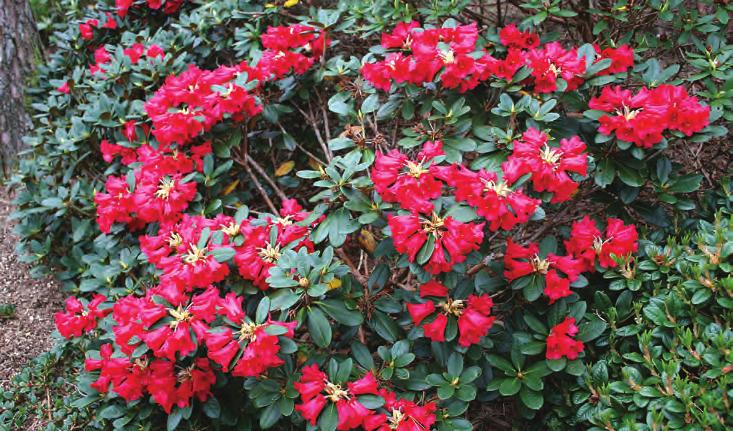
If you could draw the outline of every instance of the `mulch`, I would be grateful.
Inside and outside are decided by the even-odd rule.
[[[64,297],[58,284],[50,278],[38,279],[31,278],[29,266],[19,261],[15,251],[16,239],[12,233],[13,223],[7,218],[12,210],[11,199],[6,191],[0,190],[0,304],[10,304],[15,306],[15,315],[9,318],[0,318],[0,388],[8,387],[11,377],[23,368],[32,358],[45,351],[49,350],[53,342],[51,334],[55,328],[52,315],[63,308]]]

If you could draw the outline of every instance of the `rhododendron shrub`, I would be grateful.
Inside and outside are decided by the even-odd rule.
[[[50,239],[26,241],[36,259],[49,259],[62,231],[69,250],[56,260],[71,295],[54,320],[64,343],[85,352],[77,405],[99,411],[93,427],[194,429],[205,423],[216,429],[425,430],[470,430],[486,402],[513,403],[518,416],[532,421],[569,411],[561,390],[588,376],[587,366],[615,335],[611,319],[594,312],[609,292],[620,303],[628,299],[609,290],[608,279],[634,280],[645,234],[695,207],[689,196],[703,178],[672,163],[664,154],[667,147],[703,141],[719,133],[708,97],[673,80],[629,40],[572,42],[539,22],[490,23],[470,14],[454,17],[425,9],[390,15],[367,30],[356,10],[244,2],[120,1],[91,10],[67,27],[78,37],[78,56],[53,56],[53,63],[69,67],[45,84],[52,106],[47,115],[69,111],[69,130],[47,121],[39,141],[51,139],[79,159],[62,174],[81,179],[54,194],[34,195],[42,179],[25,173],[26,193],[19,195],[19,230],[30,238],[44,230]],[[34,231],[39,214],[57,221]]]

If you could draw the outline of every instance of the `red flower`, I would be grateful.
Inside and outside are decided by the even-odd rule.
[[[448,298],[448,289],[436,281],[432,280],[420,287],[420,297],[436,297],[424,303],[408,303],[407,308],[414,324],[422,326],[425,337],[437,342],[445,342],[445,330],[449,319],[457,319],[459,334],[458,345],[465,347],[478,343],[486,334],[493,324],[495,319],[490,313],[493,302],[489,295],[471,295],[465,300]],[[430,316],[437,311],[439,312],[431,322],[423,323]]]
[[[573,360],[577,358],[579,353],[583,351],[584,347],[583,342],[572,339],[578,332],[578,328],[575,324],[575,319],[572,317],[567,317],[564,321],[552,328],[547,338],[547,345],[546,358],[552,360],[557,360],[563,357]]]
[[[705,128],[709,123],[710,107],[701,105],[696,97],[690,96],[682,86],[661,85],[653,90],[642,88],[635,94],[618,86],[604,88],[599,97],[590,99],[589,105],[591,109],[603,111],[614,115],[604,115],[599,118],[600,125],[599,132],[606,135],[614,133],[618,139],[631,142],[642,148],[650,148],[662,140],[665,129],[677,130],[689,136]]]
[[[614,268],[618,265],[611,255],[621,258],[627,257],[638,250],[638,235],[634,225],[624,225],[623,221],[613,218],[608,219],[605,235],[601,235],[594,221],[587,216],[572,224],[570,240],[565,241],[566,251],[584,262],[585,270],[591,271],[595,269],[596,256],[602,268]]]
[[[531,76],[535,77],[535,91],[539,93],[547,93],[557,91],[557,79],[562,78],[566,81],[567,85],[566,91],[571,91],[577,89],[584,82],[582,76],[585,72],[585,57],[579,57],[576,49],[566,50],[557,42],[551,42],[540,48],[531,50],[527,52],[527,56],[529,64],[532,69]]]
[[[100,349],[100,360],[89,358],[85,359],[85,369],[88,371],[95,371],[99,370],[99,375],[96,381],[91,384],[94,389],[102,393],[107,393],[110,389],[128,402],[141,398],[145,392],[150,373],[148,367],[148,360],[144,355],[132,362],[127,358],[112,358],[114,352],[112,344],[103,344]]]
[[[124,177],[108,176],[105,185],[106,193],[96,193],[94,199],[97,209],[97,222],[102,232],[109,233],[112,225],[116,222],[129,223],[135,221],[131,214],[135,208],[134,198]]]
[[[192,364],[177,371],[174,362],[156,361],[150,365],[150,378],[147,388],[155,402],[162,406],[165,412],[169,414],[174,404],[182,409],[188,406],[194,397],[204,403],[211,395],[211,388],[216,381],[216,377],[212,370],[208,358],[196,358]]]
[[[105,12],[105,15],[107,19],[103,26],[104,28],[111,29],[113,30],[117,28],[117,23],[113,16],[109,12]]]
[[[346,387],[330,382],[327,375],[318,369],[316,363],[303,368],[300,380],[294,383],[294,388],[300,395],[302,403],[294,407],[311,425],[315,426],[322,411],[329,402],[335,403],[338,416],[337,430],[348,430],[361,427],[367,417],[371,416],[372,412],[365,407],[357,400],[356,396],[367,394],[378,395],[377,383],[372,373],[368,372],[365,376],[355,382],[348,382]]]
[[[225,373],[231,369],[234,376],[251,377],[258,376],[270,368],[282,365],[284,361],[277,356],[280,351],[279,338],[266,332],[268,326],[275,325],[285,328],[285,332],[282,336],[292,338],[297,322],[284,322],[270,321],[259,323],[254,322],[247,318],[242,308],[242,298],[230,292],[219,303],[217,309],[218,314],[226,317],[230,323],[222,329],[209,331],[205,336],[209,359],[220,365]],[[231,364],[232,360],[241,350],[241,354],[235,363]]]
[[[388,413],[374,414],[365,418],[363,426],[366,431],[419,431],[431,429],[436,420],[435,413],[437,407],[434,402],[427,402],[422,406],[412,401],[405,399],[397,399],[395,393],[382,389],[379,393],[385,400],[384,408]]]
[[[146,55],[151,58],[162,57],[165,55],[164,50],[159,46],[155,44],[151,44],[147,49]]]
[[[434,207],[431,200],[440,197],[442,190],[442,184],[436,177],[436,171],[432,162],[435,157],[444,155],[441,141],[426,142],[416,161],[409,160],[407,156],[396,150],[391,150],[388,154],[378,153],[371,174],[375,189],[385,202],[398,202],[402,208],[412,211],[428,214],[432,213]]]
[[[502,28],[499,34],[501,44],[508,48],[521,49],[530,49],[538,47],[540,42],[538,36],[529,31],[523,32],[517,29],[516,24],[512,23]]]
[[[130,60],[132,64],[137,64],[142,56],[145,52],[145,46],[140,43],[135,43],[129,48],[124,48],[123,52]]]
[[[94,19],[89,19],[83,23],[79,23],[79,29],[81,37],[86,40],[90,40],[93,39],[93,29],[99,26],[98,20]]]
[[[137,161],[137,152],[133,149],[110,143],[108,140],[104,139],[100,142],[100,150],[102,153],[104,161],[111,164],[116,156],[121,156],[121,161],[123,165],[128,165]]]
[[[468,223],[461,223],[449,216],[441,218],[434,214],[431,219],[421,219],[418,215],[414,214],[396,216],[388,215],[388,223],[391,230],[395,248],[400,253],[407,254],[410,262],[414,262],[418,253],[431,236],[434,241],[432,251],[428,250],[430,257],[424,269],[433,274],[450,271],[453,266],[464,261],[469,253],[479,249],[483,236],[483,223],[474,224]],[[449,259],[445,258],[447,252]]]
[[[56,92],[57,91],[64,94],[69,94],[70,92],[70,87],[68,81],[64,81],[60,86],[56,88]]]
[[[391,33],[382,33],[381,38],[381,44],[386,49],[390,49],[394,48],[401,49],[409,49],[412,42],[412,38],[411,34],[414,29],[420,28],[420,24],[416,21],[412,21],[409,23],[401,22],[397,24]]]
[[[611,65],[607,68],[597,73],[597,75],[604,75],[615,74],[625,72],[634,65],[634,51],[627,45],[622,45],[617,48],[611,48],[609,47],[602,50],[599,45],[594,44],[594,49],[599,56],[596,62],[606,59],[611,59]]]
[[[80,336],[84,333],[90,332],[96,328],[98,319],[103,318],[113,310],[110,308],[99,310],[99,305],[106,301],[106,297],[102,295],[97,294],[85,305],[78,299],[74,297],[70,297],[66,299],[64,312],[58,312],[54,314],[54,320],[57,329],[62,336],[67,339]]]
[[[567,139],[562,139],[559,147],[551,147],[548,143],[548,136],[535,129],[529,129],[523,134],[521,139],[513,142],[513,152],[502,167],[505,173],[505,180],[512,184],[523,175],[531,173],[533,187],[537,192],[547,191],[553,193],[552,204],[568,200],[577,189],[579,185],[570,178],[569,173],[575,173],[582,176],[587,175],[587,157],[585,152],[586,146],[577,136]]]
[[[444,170],[442,176],[450,186],[455,187],[455,197],[457,201],[463,201],[476,208],[478,215],[484,217],[489,223],[490,230],[494,231],[500,228],[505,230],[509,230],[518,224],[526,223],[535,212],[541,201],[527,197],[521,190],[511,190],[511,184],[499,179],[495,173],[482,170],[475,172],[461,165],[453,165],[450,170]]]
[[[545,284],[544,294],[550,299],[550,305],[558,299],[571,295],[570,284],[576,280],[583,269],[583,263],[568,256],[560,256],[550,253],[544,258],[539,255],[539,246],[535,243],[530,243],[528,247],[523,247],[514,243],[510,238],[507,243],[504,261],[505,265],[504,275],[509,282],[535,273],[544,278]]]
[[[189,203],[196,196],[196,182],[183,182],[183,174],[166,174],[153,169],[136,173],[137,183],[134,196],[136,211],[139,218],[147,222],[166,221],[179,218],[181,212],[187,208]]]
[[[118,15],[123,18],[127,15],[129,9],[132,5],[134,1],[135,0],[115,0],[115,5]]]

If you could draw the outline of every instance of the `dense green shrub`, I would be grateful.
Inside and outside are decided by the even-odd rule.
[[[249,1],[179,2],[168,0],[159,10],[134,2],[124,18],[103,2],[87,7],[63,2],[64,15],[45,27],[51,51],[47,64],[39,67],[38,87],[31,90],[36,127],[16,178],[19,251],[38,273],[54,271],[81,303],[71,302],[60,328],[66,349],[82,349],[88,366],[78,377],[72,420],[89,429],[199,429],[304,429],[309,399],[296,384],[314,376],[313,363],[341,386],[374,375],[381,391],[367,390],[357,399],[366,409],[395,416],[423,405],[439,430],[481,428],[487,405],[513,405],[510,420],[522,428],[621,427],[664,419],[674,429],[696,396],[725,420],[730,408],[694,385],[724,393],[725,376],[708,374],[697,383],[681,382],[719,367],[712,352],[698,365],[678,349],[724,343],[709,324],[727,297],[680,281],[695,271],[690,267],[652,268],[659,238],[697,228],[697,220],[730,205],[729,194],[695,194],[702,184],[720,188],[730,150],[725,123],[733,119],[731,48],[726,36],[731,6],[712,2],[617,4],[592,9],[567,2],[529,2],[495,12],[471,2],[436,1],[419,8],[404,2],[324,2],[309,8],[296,2],[266,5]],[[407,39],[387,50],[379,37],[411,22],[441,35],[429,52],[441,73],[425,76],[426,63],[391,82],[400,70],[390,52],[413,55]],[[279,365],[233,375],[222,362],[245,363],[239,356],[222,359],[215,339],[228,330],[240,331],[243,340],[276,340]],[[141,384],[145,397],[119,393],[119,382],[99,383],[109,348],[132,369],[153,370],[163,390]],[[203,331],[192,329],[193,347],[166,352],[149,334],[193,320],[187,304],[201,300],[214,304]],[[132,303],[164,311],[129,340],[121,341],[123,319]],[[601,102],[616,85],[642,96],[648,87],[653,103],[606,110]],[[177,405],[163,396],[190,379],[194,369],[211,385]],[[604,129],[605,113],[632,121],[661,109],[667,114],[630,128],[631,138]],[[546,176],[521,153],[522,145],[548,138],[539,159],[554,166]],[[531,32],[514,34],[527,45],[516,58],[498,32],[513,21]],[[673,330],[656,310],[668,300],[681,308],[672,317],[691,326],[693,336]],[[316,415],[319,429],[333,430],[344,417],[331,403]],[[145,212],[155,199],[166,199],[180,187],[183,208]],[[145,178],[163,168],[149,154],[168,154],[180,165],[151,182]],[[219,114],[214,109],[231,94],[256,103]],[[182,278],[170,268],[206,260],[208,269]],[[633,64],[619,65],[620,51],[595,51],[593,42],[604,48],[633,47]],[[679,374],[679,394],[657,388],[655,379]],[[448,288],[450,299],[424,299],[419,293],[436,288],[435,281]],[[173,102],[176,91],[207,94],[206,102]],[[682,419],[691,428],[711,426],[711,417],[692,414]],[[669,243],[670,253],[693,264],[697,253]],[[431,235],[415,246],[407,238],[414,223]],[[459,232],[447,248],[449,264],[440,261],[446,229]],[[208,107],[182,123],[166,123],[175,114],[188,115],[199,103]],[[628,397],[628,374],[650,389]],[[287,54],[298,59],[281,72],[270,66]],[[263,256],[273,267],[260,274],[249,265]],[[305,40],[285,48],[270,48],[296,33]],[[392,158],[409,171],[388,179]],[[92,324],[82,337],[69,328],[89,318]],[[167,264],[157,261],[150,248],[173,253]],[[243,298],[246,321],[227,298]],[[497,202],[509,195],[513,201],[500,217]],[[402,409],[393,407],[392,392],[405,399]],[[535,249],[510,251],[507,240]],[[637,232],[647,238],[634,258]],[[347,396],[328,385],[332,401]],[[444,315],[445,331],[429,330]],[[510,266],[531,266],[529,273],[517,274]],[[559,353],[548,347],[548,338],[560,341]],[[728,253],[721,253],[720,271],[726,272]],[[408,180],[433,176],[415,188]],[[267,34],[291,26],[265,44]],[[589,214],[609,227],[599,231]],[[172,227],[183,211],[190,217]],[[132,200],[110,205],[128,193]],[[3,425],[19,421],[4,415]],[[296,198],[305,211],[285,199]],[[704,160],[689,156],[692,147]]]

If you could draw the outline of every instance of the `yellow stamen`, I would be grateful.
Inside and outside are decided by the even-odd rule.
[[[268,243],[265,247],[259,249],[259,256],[265,261],[269,263],[276,263],[278,259],[279,259],[281,255],[280,248],[279,244],[274,245],[274,246]]]
[[[455,300],[448,298],[447,302],[440,304],[440,305],[443,310],[444,314],[452,314],[458,318],[463,312],[465,305],[465,300]]]
[[[189,251],[182,258],[185,263],[190,265],[194,265],[201,261],[205,260],[205,255],[206,247],[199,249],[197,245],[191,244]]]
[[[158,198],[166,200],[168,199],[175,186],[175,182],[172,178],[166,177],[161,178],[159,186],[154,195]]]

